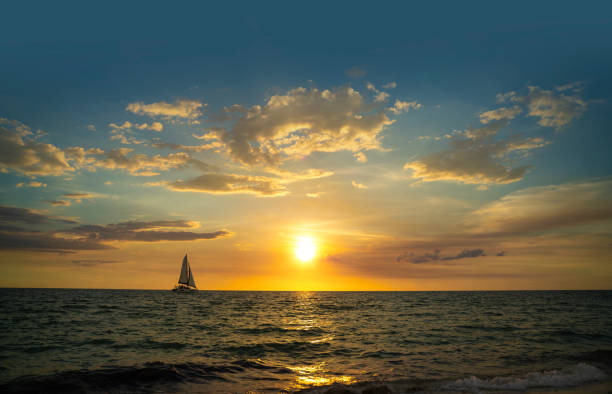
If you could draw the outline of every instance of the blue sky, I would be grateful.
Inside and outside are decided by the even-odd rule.
[[[222,238],[162,240],[168,258],[187,247],[241,268],[245,258],[266,261],[287,259],[272,245],[284,245],[304,230],[320,241],[319,269],[347,279],[345,288],[412,288],[412,283],[393,280],[423,266],[415,256],[460,256],[462,250],[480,250],[476,240],[456,240],[456,234],[481,228],[467,219],[520,200],[526,215],[544,199],[571,194],[566,206],[550,200],[551,213],[532,229],[541,238],[571,232],[587,237],[581,246],[595,265],[586,271],[610,277],[610,269],[603,266],[610,229],[606,195],[612,173],[610,122],[612,82],[612,8],[607,2],[515,2],[502,5],[488,2],[419,4],[369,3],[238,3],[230,5],[147,3],[53,4],[36,2],[5,5],[0,35],[0,113],[8,140],[17,136],[37,153],[17,153],[8,142],[0,176],[0,205],[47,215],[35,228],[52,237],[68,237],[53,231],[73,225],[56,221],[66,217],[82,226],[177,219],[198,223],[197,227],[162,225],[172,233],[228,231]],[[77,261],[89,258],[91,271],[107,269],[94,261],[122,260],[115,266],[128,271],[152,245],[124,237],[60,251],[87,257],[63,256],[63,272],[48,283],[35,275],[30,283],[52,286],[69,284]],[[543,254],[550,241],[532,249],[524,247],[531,230],[515,233],[522,225],[506,221],[504,231],[498,229],[499,215],[488,226],[512,235],[513,241],[484,240],[487,256],[512,247],[518,262]],[[264,265],[240,282],[227,282],[223,270],[211,263],[204,268],[215,273],[210,286],[277,288],[286,272]],[[32,271],[58,259],[57,252],[4,243],[3,252],[20,258]],[[66,165],[33,171],[28,165],[26,154],[40,155],[47,143],[67,158]],[[462,271],[454,266],[440,282],[429,281],[426,288],[442,288],[458,275],[466,278],[463,288],[479,287],[471,266]],[[356,257],[364,241],[345,238],[350,231],[377,236],[365,247],[378,253]],[[360,129],[365,140],[343,139],[339,121]],[[571,269],[543,287],[571,287]],[[512,285],[534,288],[539,276],[535,271]],[[155,283],[162,283],[174,271],[160,263]],[[574,209],[579,218],[569,224],[555,216]],[[4,268],[12,277],[8,285],[20,285],[14,266]],[[11,240],[28,236],[22,226],[18,232],[4,234]],[[481,271],[504,282],[496,266]],[[144,285],[110,281],[98,285],[108,287]],[[340,119],[338,113],[347,110],[359,113],[354,119]],[[78,164],[74,147],[90,150]],[[597,287],[590,275],[576,286]],[[196,139],[222,127],[216,138]],[[281,100],[286,109],[275,111],[272,101]],[[82,241],[95,233],[72,232]],[[305,278],[297,287],[319,286]],[[376,282],[360,283],[356,278],[375,277]],[[122,250],[126,258],[104,257]],[[191,113],[171,113],[191,106]],[[507,274],[520,266],[508,263]],[[256,105],[263,111],[249,118]],[[243,150],[257,145],[258,154]],[[223,109],[241,105],[233,114]],[[216,148],[202,148],[205,143],[219,144]],[[118,160],[133,160],[122,168]],[[138,231],[158,231],[147,225]]]

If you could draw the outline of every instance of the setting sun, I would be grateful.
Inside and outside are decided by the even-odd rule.
[[[296,246],[294,251],[296,258],[302,262],[309,262],[315,257],[316,253],[316,246],[312,238],[307,236],[303,236],[297,238]]]

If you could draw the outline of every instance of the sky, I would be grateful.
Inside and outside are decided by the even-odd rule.
[[[183,255],[188,253],[199,289],[256,290],[428,290],[611,289],[612,269],[612,4],[588,2],[485,2],[417,4],[343,2],[194,4],[143,2],[86,4],[82,3],[15,2],[4,6],[0,45],[0,287],[170,289],[176,284]]]

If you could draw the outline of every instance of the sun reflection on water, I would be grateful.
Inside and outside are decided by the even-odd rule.
[[[289,366],[288,368],[297,374],[294,384],[291,386],[291,390],[302,389],[315,386],[319,386],[330,385],[335,383],[350,384],[355,383],[357,380],[353,377],[346,375],[334,375],[323,369],[325,363],[320,363],[313,366],[308,366],[304,365],[300,366]]]

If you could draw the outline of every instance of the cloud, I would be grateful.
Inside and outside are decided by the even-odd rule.
[[[471,128],[449,135],[451,148],[426,155],[417,160],[406,163],[404,169],[411,170],[413,178],[420,178],[423,182],[442,181],[456,181],[468,184],[478,184],[482,185],[495,184],[506,184],[520,181],[531,168],[527,166],[513,166],[515,158],[527,155],[530,150],[543,147],[551,143],[539,137],[525,138],[514,136],[502,141],[495,138],[500,129],[508,125],[510,121],[506,119],[488,121],[486,125],[476,129]]]
[[[0,125],[0,172],[5,172],[9,169],[27,175],[61,175],[75,170],[69,163],[63,150],[51,144],[40,143],[35,140],[36,136],[23,124],[18,122],[9,124],[13,126],[13,130]]]
[[[95,125],[91,124],[87,126],[87,129],[90,131],[96,131],[96,129]]]
[[[474,258],[484,256],[486,256],[483,249],[477,248],[479,249],[465,249],[457,254],[449,256],[441,256],[440,253],[441,251],[438,249],[431,253],[427,252],[421,255],[416,255],[412,252],[409,253],[407,252],[397,256],[396,261],[399,262],[403,262],[403,261],[415,264],[419,264],[437,261],[448,261],[469,258]]]
[[[578,96],[581,90],[577,88],[580,84],[575,83],[557,87],[556,92],[552,90],[544,90],[536,86],[528,86],[528,93],[524,96],[520,96],[514,92],[502,94],[498,94],[498,101],[503,102],[509,101],[517,103],[526,107],[528,116],[539,117],[538,124],[545,127],[552,127],[559,128],[566,125],[579,116],[586,110],[587,104],[583,99]],[[568,90],[572,90],[573,95],[569,95],[565,94]]]
[[[90,199],[95,197],[93,194],[89,193],[66,193],[62,195],[63,197],[71,199],[78,201],[79,200],[86,199]]]
[[[224,147],[223,143],[219,141],[212,141],[208,143],[204,144],[196,145],[187,145],[164,142],[157,140],[153,140],[151,146],[158,149],[168,149],[184,151],[189,152],[201,152],[211,150],[216,150],[220,149]]]
[[[397,86],[396,82],[390,82],[381,86],[383,87],[381,88],[386,89],[393,89],[397,87]]]
[[[362,78],[366,75],[366,71],[364,69],[357,66],[353,66],[353,67],[346,71],[346,75],[351,78],[356,79]]]
[[[108,260],[92,259],[88,259],[86,260],[72,260],[71,262],[76,265],[83,267],[90,267],[107,264],[111,264],[122,263],[122,261],[114,260]]]
[[[411,109],[418,109],[422,108],[422,104],[421,104],[416,101],[408,102],[397,100],[396,100],[393,106],[387,109],[391,112],[397,115],[398,115],[404,112],[408,112]]]
[[[381,149],[380,134],[386,126],[393,123],[378,104],[366,102],[359,92],[348,86],[332,90],[307,89],[301,87],[289,91],[285,94],[271,96],[264,106],[255,105],[246,110],[228,129],[219,128],[215,133],[223,140],[231,157],[247,165],[263,164],[272,166],[277,165],[287,158],[296,159],[307,156],[316,151],[323,152],[333,152],[345,150],[355,152],[372,149]]]
[[[251,194],[263,197],[273,197],[286,195],[289,192],[280,180],[268,177],[230,174],[223,174],[207,173],[195,178],[183,181],[179,180],[174,182],[152,183],[153,186],[163,185],[170,190],[182,192],[195,192],[215,194]]]
[[[90,163],[90,166],[112,170],[118,169],[127,170],[130,174],[140,176],[147,176],[158,175],[160,171],[167,171],[172,169],[181,168],[194,162],[190,155],[182,152],[170,154],[166,156],[154,155],[156,156],[150,156],[143,154],[131,154],[134,149],[126,148],[119,148],[104,152],[100,152],[96,153],[96,160]]]
[[[152,117],[161,117],[165,119],[174,119],[179,118],[193,120],[201,116],[202,114],[202,110],[205,105],[198,101],[185,99],[177,100],[173,103],[164,102],[164,101],[147,104],[139,102],[130,103],[126,108],[126,110],[138,115],[144,115]]]
[[[612,219],[612,180],[606,180],[582,183],[573,183],[529,188],[508,194],[497,200],[475,211],[466,222],[472,228],[471,232],[477,234],[527,234],[547,230],[551,230],[604,221]]]
[[[160,132],[163,130],[163,125],[161,122],[143,123],[133,123],[126,121],[120,125],[113,123],[108,124],[112,129],[117,130],[129,130],[133,129],[142,130],[150,130]]]
[[[357,182],[353,180],[352,182],[352,186],[358,189],[366,189],[369,188],[365,185]]]
[[[390,94],[378,90],[372,83],[368,82],[366,85],[367,89],[372,91],[375,93],[375,97],[374,101],[377,102],[383,102],[387,100],[390,96]]]
[[[358,162],[363,163],[367,162],[367,156],[362,152],[356,152],[354,155],[355,158]]]
[[[64,230],[57,231],[60,234],[65,234],[78,237],[82,239],[95,240],[99,242],[108,241],[153,242],[166,241],[190,241],[220,238],[231,234],[227,231],[223,230],[207,233],[197,233],[189,231],[169,231],[163,229],[176,228],[192,228],[197,227],[195,223],[183,220],[160,220],[151,222],[131,221],[114,224],[102,225],[83,225]]]
[[[45,200],[45,202],[52,205],[53,206],[69,206],[71,205],[71,201],[65,200]]]
[[[17,188],[27,187],[38,188],[43,187],[47,187],[47,184],[37,181],[32,181],[28,183],[25,183],[21,182],[16,185]]]
[[[25,208],[10,207],[0,206],[0,250],[26,250],[43,252],[71,253],[77,250],[97,250],[114,248],[104,242],[118,241],[131,242],[186,241],[193,241],[220,238],[231,235],[228,231],[224,230],[209,232],[178,231],[177,229],[195,229],[200,225],[196,222],[181,220],[131,221],[105,225],[81,225],[69,228],[49,231],[43,231],[20,227],[25,224],[29,227],[54,223],[64,223],[75,224],[74,221],[50,217]]]
[[[519,106],[515,106],[511,108],[502,107],[497,109],[484,112],[479,115],[481,123],[486,124],[492,121],[507,120],[511,120],[515,118],[519,114],[523,111]]]
[[[318,198],[326,192],[317,192],[315,193],[306,193],[306,196],[310,198]]]
[[[61,218],[56,218],[25,208],[6,206],[0,206],[0,226],[17,223],[22,223],[30,225],[36,225],[54,222],[58,222],[71,224],[75,224],[75,221]]]

